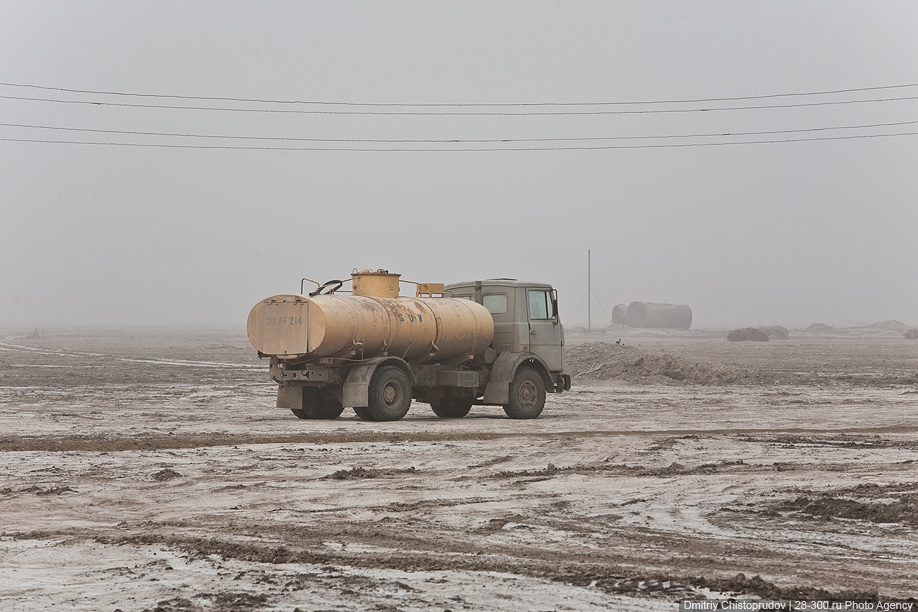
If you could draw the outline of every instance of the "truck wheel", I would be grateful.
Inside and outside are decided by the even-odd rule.
[[[368,391],[368,403],[367,412],[373,421],[393,421],[402,419],[408,411],[411,402],[412,386],[407,374],[395,365],[379,368],[372,376]]]
[[[515,419],[535,419],[542,413],[546,397],[546,390],[544,382],[540,374],[531,367],[520,367],[517,371],[513,381],[510,386],[509,403],[503,407],[508,417]]]
[[[448,395],[437,400],[432,400],[430,404],[433,411],[438,417],[445,418],[461,418],[465,416],[469,413],[473,402],[472,398],[453,397]]]
[[[305,415],[298,418],[328,420],[332,420],[338,418],[343,411],[343,407],[331,391],[331,389],[321,389],[314,387],[303,387],[303,407],[300,411]]]
[[[374,420],[370,416],[368,412],[366,407],[354,407],[353,409],[356,415],[360,420],[369,421]]]

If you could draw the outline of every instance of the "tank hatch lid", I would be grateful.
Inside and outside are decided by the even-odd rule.
[[[392,273],[385,269],[369,270],[366,269],[358,271],[355,269],[352,273],[352,291],[354,296],[396,298],[399,296],[399,281],[400,275]]]

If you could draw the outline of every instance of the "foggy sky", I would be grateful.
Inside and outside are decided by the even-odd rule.
[[[244,326],[248,311],[261,297],[296,291],[303,276],[321,281],[346,277],[353,268],[386,268],[414,281],[450,282],[495,277],[548,281],[559,289],[565,324],[586,324],[586,249],[592,251],[593,326],[603,325],[614,304],[640,300],[690,304],[696,326],[862,324],[894,318],[918,325],[918,135],[794,143],[643,149],[476,152],[387,152],[204,150],[0,142],[0,326],[127,325]],[[914,2],[615,2],[234,2],[54,2],[0,1],[0,82],[89,90],[281,100],[415,103],[621,102],[752,96],[918,83],[918,5]],[[312,115],[149,109],[0,99],[0,123],[114,130],[332,139],[495,139],[675,135],[805,129],[918,120],[918,101],[699,113],[500,117]],[[0,127],[0,137],[46,140],[191,144],[188,139]],[[745,101],[736,105],[918,96],[918,87],[844,95]],[[145,99],[74,94],[0,86],[0,95],[140,103]],[[825,133],[830,136],[918,131],[918,125]],[[273,146],[270,142],[196,140],[193,144]],[[635,146],[641,140],[572,143]],[[180,100],[146,100],[151,103],[191,104]]]

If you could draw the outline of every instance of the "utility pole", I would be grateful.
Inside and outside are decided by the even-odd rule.
[[[591,286],[591,253],[588,248],[588,293],[587,297],[588,303],[588,331],[592,331],[591,320],[591,299],[592,295]]]

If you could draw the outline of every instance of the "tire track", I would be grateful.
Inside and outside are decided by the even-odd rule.
[[[0,451],[43,451],[54,452],[77,451],[123,451],[201,448],[228,446],[272,444],[324,444],[487,441],[505,439],[554,440],[563,439],[607,438],[639,436],[643,437],[699,435],[708,436],[737,436],[789,434],[800,435],[849,435],[918,434],[918,426],[896,426],[877,427],[816,428],[728,428],[694,429],[554,431],[528,432],[460,432],[451,431],[403,432],[347,432],[274,435],[209,433],[161,436],[128,437],[70,436],[51,439],[43,437],[0,438]]]

